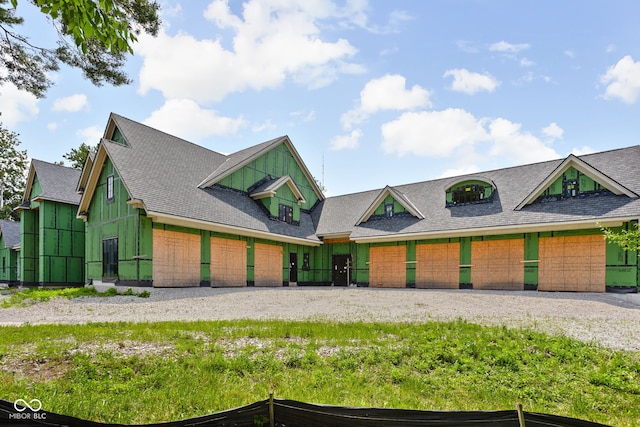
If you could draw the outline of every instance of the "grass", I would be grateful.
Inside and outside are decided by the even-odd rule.
[[[119,295],[135,295],[145,298],[151,296],[147,290],[137,294],[130,288],[123,293],[118,293],[115,288],[110,288],[104,292],[99,292],[92,287],[74,287],[70,288],[62,288],[58,289],[52,288],[36,288],[12,289],[5,290],[1,293],[11,295],[1,301],[0,308],[22,307],[48,301],[53,298],[59,297],[62,298],[97,297],[113,297]]]
[[[512,409],[520,402],[526,411],[549,413],[622,426],[640,426],[640,353],[615,351],[563,337],[553,337],[531,331],[474,325],[463,321],[398,324],[263,321],[218,321],[208,322],[114,323],[75,325],[32,325],[0,328],[0,397],[9,400],[39,398],[46,410],[107,423],[148,423],[178,420],[236,407],[267,398],[272,390],[276,397],[325,404],[441,410],[483,410]]]

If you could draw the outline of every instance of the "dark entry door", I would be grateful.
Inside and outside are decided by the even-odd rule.
[[[349,281],[351,261],[351,254],[346,254],[344,255],[333,255],[333,271],[332,278],[334,286],[347,286]]]
[[[289,258],[289,281],[292,282],[297,282],[298,280],[298,272],[297,253],[291,252]]]

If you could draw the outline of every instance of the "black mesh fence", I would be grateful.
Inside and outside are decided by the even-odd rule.
[[[392,426],[405,426],[416,427],[425,426],[453,427],[478,426],[519,427],[525,425],[529,427],[592,427],[605,425],[572,418],[515,410],[485,411],[430,411],[395,409],[351,407],[313,404],[283,399],[268,399],[245,406],[189,419],[163,423],[135,425],[149,427],[180,427],[197,426],[201,427],[244,426],[316,427],[325,426],[369,426],[373,427]],[[33,408],[4,400],[0,400],[0,426],[33,426],[104,427],[129,426],[133,425],[99,423],[50,412],[43,408]]]

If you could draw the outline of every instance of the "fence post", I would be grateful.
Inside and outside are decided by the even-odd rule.
[[[516,407],[518,415],[519,425],[521,427],[525,427],[525,421],[524,414],[522,406],[522,404],[518,403],[517,403]]]
[[[270,427],[275,427],[274,405],[273,402],[273,392],[270,392],[269,399],[269,413]]]

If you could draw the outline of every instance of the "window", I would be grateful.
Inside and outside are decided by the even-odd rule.
[[[117,277],[118,273],[118,238],[103,239],[103,277]]]
[[[470,203],[479,202],[484,200],[485,190],[484,186],[476,184],[469,185],[460,186],[452,190],[452,200],[453,204]]]
[[[107,202],[112,202],[114,199],[114,176],[110,174],[107,178]]]
[[[388,218],[392,218],[394,214],[394,205],[392,204],[385,204],[384,211],[385,209],[385,217]]]
[[[580,194],[579,193],[579,180],[577,179],[568,179],[563,181],[563,197],[566,198],[570,198],[575,197]]]
[[[6,271],[6,257],[3,256],[2,261],[2,269],[3,275]]]
[[[293,224],[293,208],[290,206],[279,204],[279,215],[278,219],[289,224]]]

